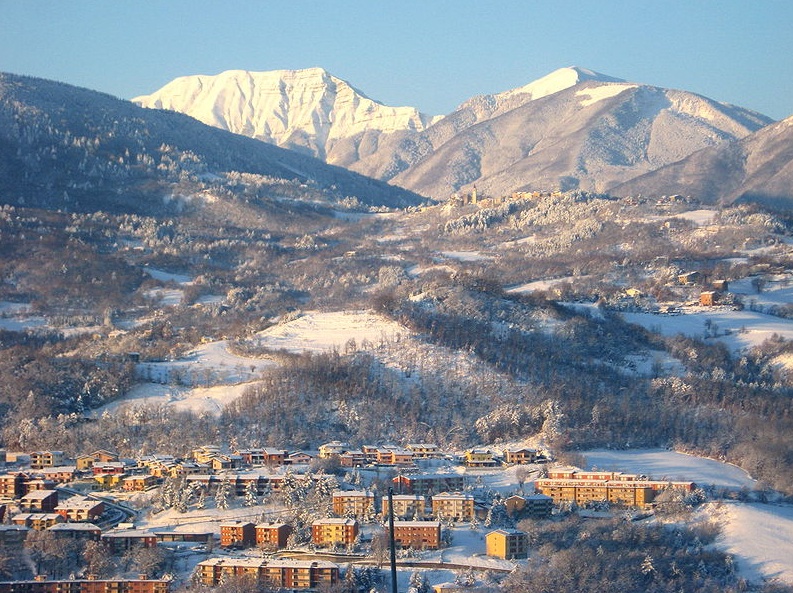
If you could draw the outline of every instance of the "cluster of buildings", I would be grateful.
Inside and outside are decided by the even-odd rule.
[[[303,466],[314,460],[314,455],[301,451],[291,451],[275,448],[258,448],[242,449],[226,452],[215,446],[204,446],[193,450],[189,458],[178,458],[168,455],[148,455],[134,460],[121,458],[115,452],[100,450],[68,460],[63,451],[35,451],[14,456],[14,463],[26,469],[13,472],[26,480],[36,479],[62,484],[79,479],[90,479],[95,490],[119,489],[129,491],[142,491],[154,487],[164,478],[188,477],[192,480],[204,480],[209,488],[219,474],[254,467],[278,468],[285,466]],[[470,467],[493,467],[505,464],[544,463],[548,459],[539,451],[527,448],[507,449],[499,452],[483,448],[469,449],[459,456],[440,450],[437,445],[430,443],[410,443],[402,447],[387,445],[365,445],[355,448],[338,440],[320,445],[317,456],[321,459],[337,458],[342,467],[391,466],[398,468],[414,468],[420,460],[443,459]],[[279,489],[277,473],[273,472],[272,483],[267,485],[271,491]],[[0,448],[0,467],[7,465],[6,452]],[[0,497],[15,496],[16,492],[6,493],[0,483]]]
[[[414,466],[417,461],[428,459],[445,459],[461,463],[467,467],[494,467],[504,464],[518,464],[541,463],[547,461],[546,456],[539,451],[527,448],[506,449],[500,452],[485,448],[474,448],[467,450],[460,456],[440,450],[437,445],[430,443],[409,443],[403,447],[384,445],[379,446],[365,445],[355,448],[346,442],[332,441],[319,446],[319,458],[328,458],[337,456],[342,467],[363,467],[369,465],[391,465],[400,467]]]
[[[657,481],[645,479],[641,476],[619,472],[584,471],[578,468],[569,467],[549,470],[547,478],[540,478],[535,481],[535,487],[537,491],[551,498],[555,504],[566,502],[583,506],[597,502],[607,502],[613,504],[642,508],[649,507],[660,492],[671,489],[687,493],[693,492],[696,486],[693,482],[683,481]]]
[[[81,477],[92,485],[90,489],[147,490],[169,477],[183,477],[185,483],[210,495],[225,481],[230,495],[260,494],[282,490],[286,479],[314,480],[310,473],[294,473],[281,467],[305,463],[313,457],[271,448],[237,450],[226,454],[216,447],[200,447],[187,459],[151,455],[131,462],[105,450],[78,457],[71,466],[59,451],[31,452],[26,466],[0,475],[0,546],[22,547],[28,531],[49,529],[60,537],[104,542],[110,554],[120,554],[137,547],[150,548],[164,542],[199,542],[214,546],[215,532],[150,531],[127,524],[110,529],[118,521],[106,521],[106,502],[91,495],[74,495],[58,487]],[[338,490],[331,493],[333,517],[317,519],[311,525],[311,543],[318,548],[354,548],[361,540],[361,524],[394,515],[393,536],[398,547],[435,551],[443,546],[442,526],[445,521],[472,522],[486,517],[489,507],[475,500],[463,473],[415,473],[416,460],[447,457],[432,444],[351,448],[345,443],[334,441],[320,446],[318,456],[325,459],[337,457],[343,466],[388,465],[403,469],[391,480],[391,497],[379,496],[368,490]],[[511,496],[503,502],[509,515],[515,517],[548,518],[555,503],[574,502],[580,505],[602,501],[641,508],[651,505],[659,493],[670,488],[690,493],[696,486],[691,482],[650,481],[641,476],[616,472],[585,471],[577,468],[554,468],[535,482],[536,493],[528,496]],[[231,576],[245,576],[272,587],[290,589],[314,589],[339,582],[339,565],[324,561],[224,557],[208,559],[198,564],[196,578],[205,585],[214,586]],[[167,593],[168,581],[141,578],[137,580],[72,579],[67,583],[43,580],[0,582],[0,593]],[[287,547],[295,528],[284,522],[255,523],[241,520],[220,523],[220,545],[230,550],[254,547],[273,552]],[[468,467],[491,467],[500,463],[523,464],[543,462],[544,457],[533,449],[508,449],[497,455],[488,449],[469,449],[458,460]],[[493,529],[484,536],[487,555],[507,559],[526,558],[528,551],[528,535],[515,529]]]

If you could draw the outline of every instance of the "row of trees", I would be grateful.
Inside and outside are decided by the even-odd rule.
[[[169,550],[161,547],[147,548],[133,548],[118,556],[111,555],[106,545],[98,541],[83,541],[63,537],[52,531],[29,531],[22,549],[12,549],[7,546],[0,547],[0,578],[28,580],[37,575],[45,575],[54,579],[74,578],[77,574],[94,574],[102,578],[117,576],[125,576],[135,578],[140,574],[147,574],[151,578],[158,578],[173,568],[173,557]]]

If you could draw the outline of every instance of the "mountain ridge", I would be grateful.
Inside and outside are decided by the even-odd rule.
[[[384,133],[424,129],[439,118],[423,114],[413,107],[390,107],[370,98],[347,82],[318,67],[298,70],[280,70],[265,72],[255,72],[244,70],[229,70],[214,76],[199,75],[179,77],[154,93],[133,98],[132,102],[142,106],[184,112],[209,125],[308,154],[332,163],[333,145],[340,140],[358,134],[379,132]]]
[[[470,192],[473,186],[490,195],[501,195],[524,190],[580,189],[603,192],[628,179],[676,161],[701,148],[748,135],[766,123],[764,119],[743,110],[739,119],[731,115],[732,107],[689,93],[630,83],[606,83],[587,81],[538,99],[527,101],[476,122],[477,114],[464,110],[456,112],[413,139],[414,143],[425,141],[432,146],[412,161],[400,154],[405,144],[394,149],[397,158],[410,163],[389,180],[393,184],[414,188],[421,193],[439,199],[451,192]],[[457,120],[468,118],[455,132],[442,132]],[[363,161],[352,169],[376,177]]]
[[[8,199],[38,200],[45,207],[62,204],[61,194],[82,195],[92,202],[92,208],[110,208],[115,202],[122,208],[160,208],[163,200],[182,184],[202,186],[202,179],[238,174],[251,174],[270,178],[273,183],[311,183],[328,198],[341,199],[354,197],[362,204],[374,206],[403,207],[423,202],[420,196],[301,154],[205,125],[184,114],[161,110],[144,109],[130,102],[87,89],[45,79],[0,73],[0,189],[5,190]]]
[[[700,150],[679,161],[631,180],[614,188],[613,193],[620,196],[641,194],[651,196],[670,194],[692,195],[705,202],[716,203],[728,203],[745,201],[758,202],[775,209],[789,209],[793,203],[793,121],[793,116],[771,124],[744,138],[722,145]]]
[[[770,117],[689,92],[630,82],[578,66],[561,68],[528,84],[502,92],[471,97],[446,116],[427,117],[414,108],[391,108],[377,102],[321,68],[250,73],[246,71],[228,71],[214,77],[177,78],[179,93],[169,97],[168,85],[150,95],[134,99],[137,103],[181,110],[220,127],[314,155],[328,162],[436,199],[446,199],[452,194],[471,191],[475,183],[484,192],[498,196],[525,189],[582,189],[602,192],[683,158],[700,149],[742,138],[772,122]],[[242,78],[249,83],[266,82],[267,88],[230,88],[226,82]],[[257,111],[253,99],[240,107],[242,97],[268,96]],[[184,91],[199,82],[212,91]]]

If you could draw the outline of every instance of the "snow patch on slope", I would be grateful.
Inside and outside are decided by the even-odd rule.
[[[765,504],[740,504],[733,502],[719,506],[710,505],[712,511],[722,523],[723,532],[718,542],[730,553],[738,557],[738,570],[744,577],[752,580],[775,579],[793,585],[793,506],[789,505]]]
[[[257,338],[261,346],[273,349],[282,349],[294,352],[326,352],[335,349],[343,350],[348,343],[354,341],[358,349],[365,341],[375,345],[385,338],[390,340],[398,336],[407,336],[410,332],[403,326],[376,314],[360,311],[342,311],[340,312],[313,312],[307,313],[294,320],[274,326],[257,334]]]
[[[581,100],[580,105],[585,107],[594,104],[598,102],[618,95],[624,91],[639,86],[634,84],[610,84],[583,89],[575,94],[584,98]]]

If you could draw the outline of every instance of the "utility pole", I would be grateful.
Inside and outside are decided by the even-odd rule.
[[[398,593],[397,582],[396,559],[396,554],[394,528],[393,490],[393,487],[389,487],[388,492],[389,515],[388,513],[389,535],[390,559],[390,566],[392,586],[391,593]]]

